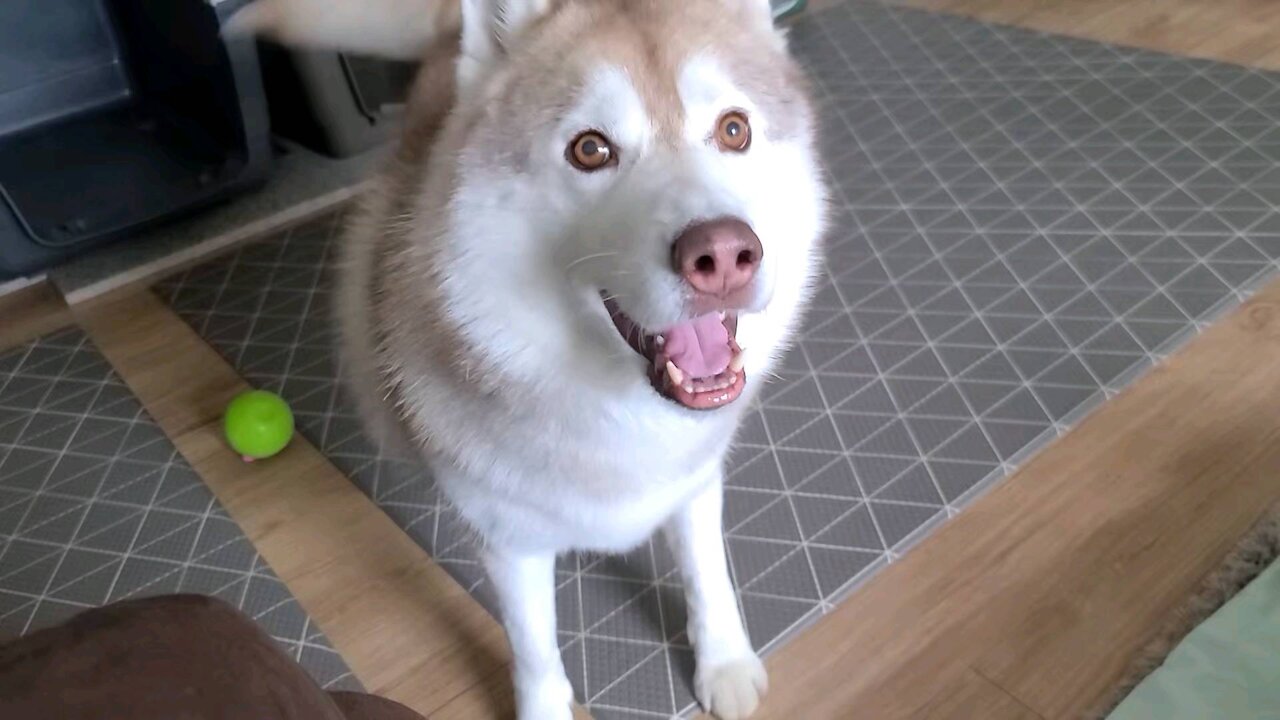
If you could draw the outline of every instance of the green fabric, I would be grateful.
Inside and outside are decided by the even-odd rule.
[[[1280,720],[1280,561],[1274,563],[1206,621],[1192,631],[1173,651],[1162,666],[1142,682],[1110,716],[1108,720]]]

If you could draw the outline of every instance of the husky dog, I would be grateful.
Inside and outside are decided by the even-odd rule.
[[[824,192],[814,156],[814,126],[804,82],[772,20],[768,0],[460,0],[259,0],[233,18],[234,27],[295,44],[425,60],[409,103],[403,137],[345,238],[336,309],[344,374],[372,432],[423,457],[448,499],[478,533],[512,649],[518,716],[522,720],[570,719],[572,692],[557,649],[554,564],[557,554],[573,551],[625,552],[662,529],[681,570],[688,603],[688,633],[696,653],[695,694],[707,710],[727,720],[750,716],[766,690],[766,674],[746,635],[726,563],[721,522],[724,457],[740,418],[791,336],[812,284],[824,214]]]

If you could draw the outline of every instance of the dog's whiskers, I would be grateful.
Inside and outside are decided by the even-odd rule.
[[[577,266],[588,261],[616,256],[618,252],[601,252],[584,256],[569,263],[564,269],[566,273],[570,272]]]

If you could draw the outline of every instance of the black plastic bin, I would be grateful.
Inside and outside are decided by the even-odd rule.
[[[91,247],[128,235],[144,226],[208,204],[262,181],[270,165],[270,142],[266,107],[253,42],[246,40],[223,41],[219,26],[240,2],[211,5],[205,0],[2,0],[0,12],[0,278],[34,272]]]
[[[288,48],[269,42],[261,42],[259,50],[273,133],[331,157],[348,157],[372,148],[387,140],[399,125],[408,93],[417,69],[417,63],[389,61],[329,51]]]

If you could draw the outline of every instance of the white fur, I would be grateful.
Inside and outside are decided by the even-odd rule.
[[[470,92],[476,83],[499,58],[504,48],[530,23],[545,13],[549,5],[549,0],[446,0],[460,2],[462,15],[461,53],[458,64],[457,73],[459,91],[463,94]]]
[[[531,615],[551,603],[553,556],[571,550],[621,552],[634,548],[664,524],[686,580],[698,672],[695,685],[701,703],[727,720],[750,715],[766,687],[764,672],[747,639],[727,571],[720,531],[721,466],[736,422],[782,350],[809,286],[821,216],[821,191],[807,147],[773,141],[763,117],[755,125],[751,152],[741,157],[720,152],[708,142],[715,120],[724,109],[756,110],[709,58],[698,58],[685,69],[679,85],[689,117],[684,146],[674,150],[656,147],[641,102],[621,69],[600,67],[591,88],[548,135],[545,154],[527,175],[514,175],[481,156],[466,158],[450,210],[451,254],[446,288],[451,311],[469,338],[514,377],[540,389],[526,417],[493,413],[484,401],[438,396],[426,383],[412,403],[424,411],[449,406],[452,414],[440,433],[482,427],[445,441],[462,450],[461,467],[437,469],[445,492],[496,553],[521,556],[528,572],[493,572],[500,596],[524,598],[530,605],[508,612],[507,628],[517,659],[514,675],[523,718],[561,717],[558,707],[531,708],[532,698],[554,698],[562,672],[558,656],[539,650],[554,633],[554,613],[546,612],[539,624]],[[756,229],[765,250],[755,312],[740,315],[739,339],[747,354],[748,390],[734,405],[712,414],[691,413],[656,395],[647,382],[643,360],[622,343],[595,295],[602,288],[614,294],[628,314],[653,328],[672,323],[684,316],[678,279],[669,271],[669,240],[691,221],[725,215],[742,216]],[[617,169],[584,176],[563,162],[564,144],[583,128],[607,129],[621,159]],[[565,283],[565,265],[571,264],[572,283]]]
[[[688,611],[688,633],[696,653],[695,694],[704,706],[726,720],[747,717],[755,711],[767,688],[767,677],[743,630],[743,623],[728,571],[722,537],[723,490],[718,465],[712,472],[716,478],[672,516],[665,526],[665,533],[684,579]]]
[[[697,55],[685,65],[679,79],[679,89],[687,110],[686,134],[691,143],[703,140],[702,165],[727,167],[723,183],[735,189],[741,204],[741,213],[763,242],[765,262],[761,265],[761,284],[773,290],[771,300],[757,313],[740,316],[738,342],[748,352],[748,367],[756,369],[755,378],[761,381],[785,348],[799,318],[799,310],[808,297],[816,268],[814,246],[822,230],[825,195],[808,148],[792,143],[772,142],[768,116],[761,114],[746,95],[737,89],[714,59]],[[741,156],[718,154],[707,148],[709,130],[722,112],[731,107],[747,111],[752,123],[753,141],[749,154]]]
[[[824,196],[808,138],[776,138],[769,119],[710,54],[689,58],[675,79],[686,121],[676,142],[664,141],[626,70],[602,62],[547,125],[528,128],[530,153],[518,167],[499,162],[484,142],[469,142],[471,127],[500,93],[503,46],[547,5],[543,0],[464,0],[458,100],[434,147],[454,150],[432,153],[420,184],[403,188],[389,173],[368,203],[348,239],[338,292],[344,367],[369,426],[415,447],[413,433],[445,454],[420,447],[445,495],[485,541],[487,570],[496,589],[515,659],[514,677],[520,720],[568,719],[570,695],[556,645],[553,563],[557,554],[576,550],[624,552],[663,528],[684,577],[697,665],[694,690],[705,708],[727,720],[747,717],[759,703],[766,686],[764,671],[746,636],[725,558],[721,530],[723,461],[738,421],[782,353],[812,284]],[[739,317],[738,339],[746,353],[747,387],[736,403],[712,412],[694,413],[656,394],[646,377],[646,363],[617,335],[598,296],[610,292],[628,315],[652,329],[688,319],[682,282],[671,268],[671,240],[690,223],[723,216],[738,216],[755,229],[764,250],[754,297]],[[380,333],[368,298],[387,289],[376,266],[396,194],[410,193],[408,250],[398,249],[393,270],[411,273],[427,247],[446,270],[438,288],[447,326],[500,378],[497,395],[465,385],[414,342],[416,318],[408,315]],[[565,147],[587,129],[606,131],[618,154],[618,166],[585,175],[565,162]],[[731,109],[746,112],[754,128],[751,149],[741,154],[721,152],[711,140],[717,117]],[[380,399],[388,361],[402,380],[396,415]]]
[[[492,550],[485,555],[485,567],[496,590],[515,661],[517,714],[519,718],[537,718],[541,720],[571,720],[572,688],[561,664],[556,632],[554,554],[548,553],[523,554],[506,550]]]

